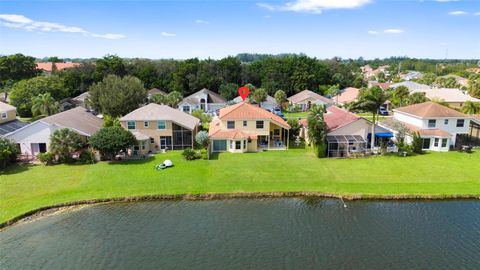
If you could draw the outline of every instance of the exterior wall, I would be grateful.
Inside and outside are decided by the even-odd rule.
[[[396,119],[396,120],[407,123],[411,125],[413,125],[417,127],[423,128],[423,123],[422,119],[405,114],[398,112],[394,112],[393,118]]]
[[[249,143],[247,139],[247,151],[250,152],[256,152],[257,150],[257,141],[256,139],[252,139],[252,141],[251,139]]]
[[[370,133],[371,132],[372,124],[364,119],[360,119],[343,127],[337,129],[333,131],[328,133],[328,135],[359,135],[365,139],[367,140],[368,133]]]
[[[180,102],[178,106],[178,109],[183,112],[183,106],[189,106],[189,111],[184,111],[187,113],[191,114],[193,110],[197,109],[197,106],[194,105],[187,102]]]
[[[449,151],[449,147],[451,143],[451,139],[447,138],[435,137],[421,137],[424,138],[430,138],[430,144],[429,148],[424,148],[424,150],[427,150],[439,152],[447,152]],[[446,139],[447,141],[446,147],[442,147],[442,139]],[[438,139],[438,144],[436,147],[435,144],[435,139]]]
[[[227,151],[233,153],[243,153],[247,152],[247,146],[248,142],[247,139],[237,139],[235,140],[227,140]],[[241,149],[236,149],[235,146],[237,141],[240,141],[241,143]]]
[[[249,134],[265,135],[266,136],[270,135],[270,120],[257,119],[259,120],[257,121],[264,121],[264,128],[262,129],[257,129],[256,126],[256,121],[258,120],[247,120],[247,125],[245,128],[243,125],[244,120],[236,120],[235,123],[235,129]],[[227,121],[222,120],[220,124],[221,131],[222,130],[229,130],[227,127]]]
[[[0,124],[12,121],[16,119],[16,110],[11,110],[9,111],[1,111],[0,114]],[[3,113],[6,113],[6,118],[2,118]]]
[[[154,139],[154,143],[147,142],[149,151],[155,152],[160,150],[160,136],[173,136],[172,121],[165,121],[166,129],[157,129],[157,121],[149,121],[149,128],[144,127],[144,121],[135,121],[136,128],[129,131],[137,131],[142,133]],[[127,121],[121,121],[121,126],[125,129],[129,130],[127,126]]]

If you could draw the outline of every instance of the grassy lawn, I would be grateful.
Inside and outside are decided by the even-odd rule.
[[[287,112],[285,111],[283,112],[285,116],[287,119],[292,118],[296,119],[301,118],[307,118],[308,112]]]
[[[311,152],[304,149],[241,154],[222,153],[212,160],[184,161],[179,152],[171,152],[157,155],[151,159],[113,163],[102,162],[92,165],[59,165],[55,166],[29,165],[16,166],[0,174],[0,223],[28,211],[44,206],[71,201],[87,199],[142,195],[165,194],[250,192],[299,191],[325,192],[345,195],[352,194],[386,195],[405,194],[428,194],[441,195],[464,194],[480,194],[480,152],[469,154],[455,152],[443,153],[430,153],[420,156],[404,157],[392,156],[374,157],[362,159],[316,159]],[[163,162],[164,159],[171,159],[176,166],[159,172],[153,169],[154,165]]]

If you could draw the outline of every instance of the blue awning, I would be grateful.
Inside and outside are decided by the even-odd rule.
[[[393,133],[389,132],[377,132],[379,133],[375,133],[375,137],[380,138],[389,138],[394,137]],[[368,138],[371,138],[371,133],[369,133],[368,136]]]

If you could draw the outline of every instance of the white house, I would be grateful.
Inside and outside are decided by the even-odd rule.
[[[221,96],[205,88],[201,90],[192,94],[192,95],[186,97],[178,104],[178,108],[182,111],[187,113],[191,113],[194,109],[201,109],[206,112],[214,112],[226,106],[226,100]]]
[[[299,106],[302,111],[305,111],[309,110],[312,105],[324,105],[329,106],[334,104],[334,101],[309,90],[304,90],[288,98],[289,103],[295,106]]]
[[[403,128],[406,133],[405,139],[407,143],[411,143],[413,133],[417,132],[423,140],[423,149],[434,151],[449,151],[450,147],[455,147],[456,138],[458,134],[468,134],[470,125],[471,117],[457,111],[433,102],[426,102],[399,108],[393,110],[393,117],[381,122],[382,126],[392,131],[396,137]]]
[[[265,109],[271,111],[275,108],[279,107],[274,97],[267,95],[267,97],[265,101],[260,103],[260,107]],[[240,96],[239,96],[232,100],[232,103],[236,104],[244,101],[243,100]]]
[[[32,123],[5,135],[5,138],[14,140],[20,146],[21,155],[30,156],[36,156],[41,153],[49,151],[50,137],[56,129],[67,128],[75,131],[85,140],[101,128],[103,123],[102,119],[95,116],[82,107],[76,107],[76,108],[65,111],[36,121]]]

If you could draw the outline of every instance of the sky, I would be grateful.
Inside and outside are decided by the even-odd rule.
[[[331,57],[354,58],[362,57],[366,59],[400,56],[440,59],[480,59],[480,0],[289,0],[285,1],[259,0],[236,0],[232,1],[216,0],[167,0],[116,1],[112,0],[97,1],[91,0],[76,1],[66,0],[35,1],[1,0],[0,5],[0,55],[20,53],[41,58],[48,56],[58,56],[64,58],[83,58],[100,57],[110,54],[131,58],[135,57],[156,59],[167,58],[183,59],[195,57],[217,59],[240,53],[302,53],[322,59]]]

